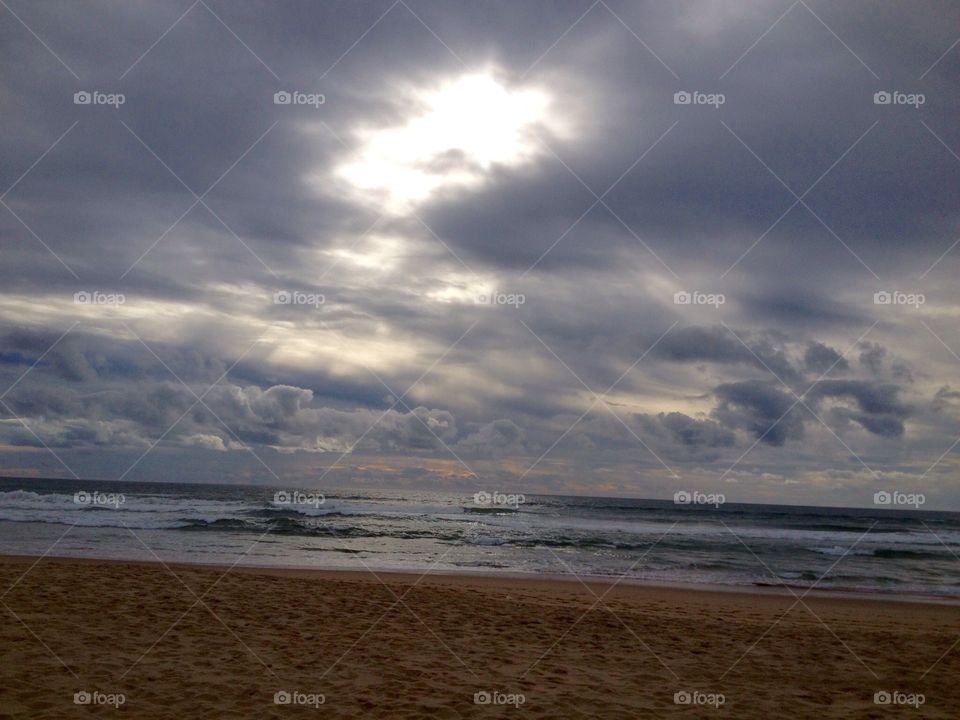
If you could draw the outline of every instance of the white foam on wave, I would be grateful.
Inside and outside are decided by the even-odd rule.
[[[270,501],[270,508],[277,510],[281,510],[307,516],[320,516],[337,514],[347,516],[385,516],[389,517],[426,516],[438,519],[464,514],[462,508],[441,505],[380,503],[376,502],[364,503],[346,503],[329,499],[321,505],[278,503],[274,501]]]
[[[848,547],[865,533],[862,529],[840,530],[825,530],[735,525],[725,526],[715,522],[685,522],[674,526],[671,521],[631,521],[549,515],[530,512],[516,515],[470,514],[464,519],[490,526],[521,530],[534,530],[538,528],[557,530],[591,530],[600,533],[620,533],[642,537],[659,537],[669,529],[670,535],[676,537],[737,542],[736,537],[761,541],[834,544],[845,543]],[[940,545],[942,541],[948,545],[960,545],[960,532],[939,531],[936,537],[932,532],[903,530],[896,532],[868,533],[859,541],[864,544],[876,543],[906,545]]]
[[[25,490],[0,492],[0,521],[49,523],[93,527],[127,527],[135,529],[175,529],[189,526],[194,522],[213,522],[220,519],[239,518],[239,513],[251,507],[243,502],[202,500],[173,496],[125,494],[120,505],[89,505],[76,502],[73,495],[58,493],[43,494]]]
[[[505,544],[508,540],[501,538],[497,538],[488,536],[484,536],[477,536],[465,538],[465,542],[470,545],[487,546],[497,546]]]
[[[185,527],[190,524],[172,519],[148,518],[140,517],[120,511],[108,511],[84,514],[72,512],[67,513],[47,512],[42,514],[23,510],[12,512],[0,509],[0,521],[6,521],[24,523],[32,522],[87,527],[150,529],[175,529]]]
[[[821,554],[839,557],[850,555],[859,556],[874,556],[874,550],[865,548],[856,548],[852,549],[848,546],[846,547],[837,545],[828,547],[809,547],[808,550]]]

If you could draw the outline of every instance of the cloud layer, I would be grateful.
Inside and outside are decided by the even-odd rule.
[[[950,49],[960,10],[937,3],[691,2],[519,2],[493,6],[416,0],[403,3],[140,3],[133,5],[10,2],[0,32],[0,85],[5,109],[0,141],[0,466],[5,472],[150,479],[332,482],[466,488],[497,484],[523,490],[666,497],[686,482],[745,501],[865,504],[881,486],[919,488],[942,507],[960,507],[956,485],[960,358],[956,189],[960,186],[960,138],[956,126],[960,50]]]

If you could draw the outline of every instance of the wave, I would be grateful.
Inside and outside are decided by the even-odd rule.
[[[125,512],[141,512],[216,511],[241,511],[249,506],[248,502],[239,501],[211,500],[165,495],[112,493],[102,492],[91,486],[86,492],[91,495],[96,492],[121,499],[118,506]],[[41,510],[55,508],[65,510],[82,511],[94,509],[103,509],[102,505],[77,503],[74,494],[50,493],[43,494],[24,490],[0,492],[0,509],[7,510],[21,509],[26,510]]]
[[[455,506],[415,504],[405,505],[372,503],[368,505],[347,504],[331,503],[328,496],[327,502],[316,505],[279,503],[272,501],[262,510],[285,512],[308,516],[367,516],[400,517],[418,516],[439,517],[462,514],[463,510]]]
[[[78,527],[59,550],[122,556],[130,539],[124,528],[165,533],[157,547],[186,557],[216,560],[248,550],[256,538],[258,563],[349,566],[351,555],[375,553],[378,567],[417,568],[511,569],[518,572],[559,572],[558,554],[579,573],[620,577],[638,557],[647,559],[628,576],[652,580],[737,584],[765,583],[904,590],[910,586],[941,594],[960,594],[951,552],[960,546],[960,514],[943,515],[920,520],[886,515],[873,527],[878,514],[804,510],[793,515],[739,507],[691,512],[668,503],[595,502],[576,498],[540,498],[518,507],[472,505],[467,494],[404,493],[404,497],[382,494],[327,494],[323,504],[297,505],[274,503],[274,488],[160,487],[139,483],[77,483],[64,481],[48,487],[29,484],[0,490],[0,541],[42,553],[62,530],[51,530],[49,524]],[[125,494],[117,507],[75,503],[74,491],[81,488]],[[845,555],[851,556],[822,579],[824,567]],[[764,572],[753,552],[773,571]],[[12,523],[34,523],[35,528]]]
[[[121,517],[114,511],[76,513],[64,514],[47,514],[42,518],[35,518],[26,516],[21,512],[11,514],[0,510],[0,521],[19,523],[31,523],[63,525],[96,528],[117,528],[142,529],[175,530],[184,528],[186,523],[176,519]]]
[[[462,535],[454,533],[444,533],[433,530],[401,529],[379,530],[358,525],[307,524],[291,518],[279,517],[268,521],[255,521],[232,518],[220,519],[212,521],[192,520],[180,529],[190,531],[223,531],[257,533],[270,535],[349,539],[366,538],[388,538],[405,540],[418,539],[428,539],[440,542],[459,542],[465,540]]]
[[[849,547],[833,546],[831,547],[811,547],[806,549],[820,554],[837,557],[850,556],[865,556],[886,559],[943,559],[947,557],[944,553],[933,552],[929,551],[897,548],[855,548],[851,550]]]

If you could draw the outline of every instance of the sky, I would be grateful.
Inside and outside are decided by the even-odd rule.
[[[869,506],[878,490],[924,493],[926,509],[960,509],[960,287],[960,129],[957,125],[960,5],[947,2],[781,0],[394,2],[68,2],[3,0],[0,18],[0,475],[530,492],[667,498],[680,489],[723,493],[728,501]]]

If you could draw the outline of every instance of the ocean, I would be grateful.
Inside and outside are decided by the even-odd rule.
[[[563,575],[591,578],[622,578],[626,582],[691,583],[728,586],[787,585],[794,587],[948,597],[960,596],[960,513],[911,510],[828,508],[749,504],[676,504],[672,501],[612,498],[413,491],[349,491],[309,487],[281,489],[262,486],[48,480],[0,478],[0,553],[305,568]]]

